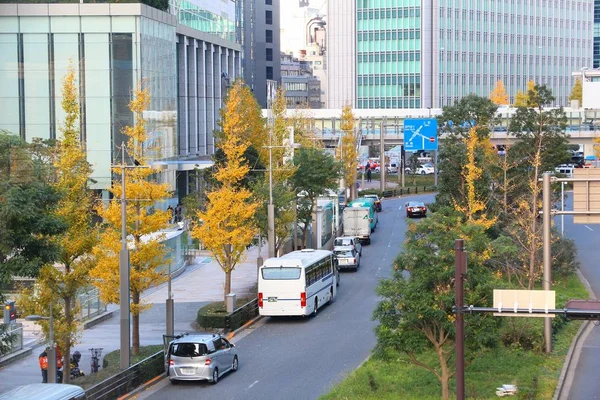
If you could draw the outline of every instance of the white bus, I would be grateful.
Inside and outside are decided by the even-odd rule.
[[[260,268],[258,280],[258,296],[259,314],[265,316],[305,316],[317,313],[318,308],[330,301],[335,297],[339,283],[339,273],[332,251],[322,250],[304,249],[286,254],[281,257],[267,259]]]

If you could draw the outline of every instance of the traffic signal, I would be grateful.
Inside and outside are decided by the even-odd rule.
[[[4,305],[4,324],[9,324],[15,322],[17,318],[16,317],[16,310],[15,301],[7,301]]]

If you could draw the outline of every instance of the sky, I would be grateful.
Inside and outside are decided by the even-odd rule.
[[[304,47],[305,43],[305,20],[304,16],[307,8],[299,8],[299,0],[280,0],[280,7],[281,13],[280,17],[281,37],[281,51],[288,53],[297,51]],[[310,0],[309,4],[309,8],[319,9],[322,15],[326,13],[326,0]]]

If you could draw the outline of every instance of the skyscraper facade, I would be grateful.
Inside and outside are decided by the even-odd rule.
[[[594,0],[594,18],[593,39],[593,68],[600,68],[600,0]]]
[[[557,99],[556,104],[566,105],[572,85],[571,73],[593,62],[590,50],[593,46],[592,30],[594,0],[512,0],[508,1],[486,0],[353,0],[349,6],[345,0],[328,0],[328,22],[329,108],[338,108],[351,101],[356,108],[412,108],[443,107],[470,93],[488,96],[498,80],[503,80],[511,99],[532,79],[537,83],[548,84]]]
[[[250,86],[258,102],[263,108],[267,108],[267,80],[281,81],[280,54],[280,0],[240,0],[238,6],[243,8],[237,13],[242,17],[241,27],[243,34],[241,35],[243,50],[243,74],[245,83]]]

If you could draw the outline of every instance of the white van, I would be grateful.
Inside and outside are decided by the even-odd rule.
[[[555,169],[556,172],[564,175],[568,178],[572,178],[573,176],[573,171],[575,167],[573,165],[564,164],[557,166]]]
[[[31,384],[20,386],[8,392],[0,394],[0,400],[29,400],[33,399],[38,400],[86,400],[86,393],[81,387],[74,385],[67,384],[39,383],[37,384]]]

